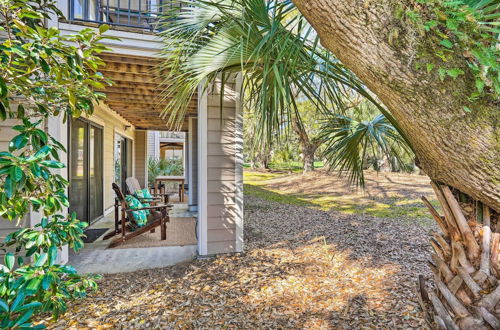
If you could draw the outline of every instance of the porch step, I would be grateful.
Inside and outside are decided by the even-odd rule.
[[[169,266],[195,258],[197,254],[197,248],[195,244],[188,246],[174,246],[143,248],[117,249],[106,249],[84,250],[77,254],[70,255],[69,264],[76,268],[79,273],[86,273],[107,274],[129,272],[145,269],[160,268]]]

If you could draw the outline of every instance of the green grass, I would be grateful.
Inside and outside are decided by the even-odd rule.
[[[244,190],[245,194],[257,197],[269,201],[292,205],[311,207],[327,211],[333,210],[348,214],[361,214],[384,218],[413,219],[429,219],[430,217],[428,210],[420,199],[396,196],[381,198],[377,197],[373,198],[365,195],[357,194],[330,195],[326,194],[298,194],[288,193],[274,189],[272,180],[289,174],[270,172],[253,172],[245,171],[244,176]],[[431,200],[431,203],[437,208],[440,206],[436,200]]]
[[[297,162],[293,161],[295,162],[283,163],[275,163],[273,162],[269,164],[269,169],[271,170],[280,171],[284,171],[288,172],[291,171],[295,173],[299,173],[302,172],[303,168],[303,163],[301,162]],[[317,169],[322,168],[324,167],[324,163],[320,161],[318,161],[314,163],[314,167]],[[250,168],[251,167],[249,163],[245,163],[243,166],[246,168]]]

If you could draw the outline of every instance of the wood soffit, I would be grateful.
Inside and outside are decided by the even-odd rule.
[[[155,73],[155,69],[161,60],[154,58],[106,53],[100,55],[106,65],[100,70],[102,74],[113,81],[113,85],[102,91],[107,95],[105,102],[109,107],[131,123],[138,129],[159,130],[172,130],[167,126],[168,118],[162,119],[160,115],[165,106],[165,100],[161,100],[160,95],[161,91],[160,84],[160,80]],[[195,95],[189,105],[185,120],[180,130],[187,131],[188,126],[187,117],[197,115],[197,95]]]

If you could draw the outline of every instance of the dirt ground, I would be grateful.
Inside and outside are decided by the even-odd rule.
[[[435,229],[431,221],[412,209],[402,219],[397,215],[422,194],[432,196],[426,177],[402,175],[369,175],[366,193],[351,191],[347,186],[341,187],[338,178],[325,173],[319,173],[309,176],[248,172],[245,175],[245,253],[195,261],[167,268],[106,276],[100,281],[100,290],[88,298],[72,303],[67,314],[57,322],[48,324],[50,328],[160,328],[164,329],[191,328],[254,328],[417,329],[424,327],[414,293],[415,280],[418,274],[430,275],[426,263],[430,252],[427,241],[430,230]],[[361,208],[338,208],[351,199],[349,206],[361,201]],[[327,202],[317,202],[312,196],[328,197]],[[377,206],[370,212],[371,202],[390,206]],[[401,208],[396,212],[386,211]]]

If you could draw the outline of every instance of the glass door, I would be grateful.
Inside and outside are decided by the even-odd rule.
[[[78,219],[90,223],[103,215],[103,133],[102,128],[81,119],[73,119],[70,125],[69,171],[69,179],[70,183],[69,188],[70,213],[76,212]]]
[[[115,134],[115,149],[114,153],[115,171],[115,183],[121,188],[122,192],[127,193],[126,178],[132,176],[132,140],[124,137],[118,134]]]
[[[103,136],[102,129],[91,125],[89,125],[89,170],[88,174],[89,180],[89,188],[90,192],[89,197],[89,212],[91,221],[103,215],[103,149]]]

